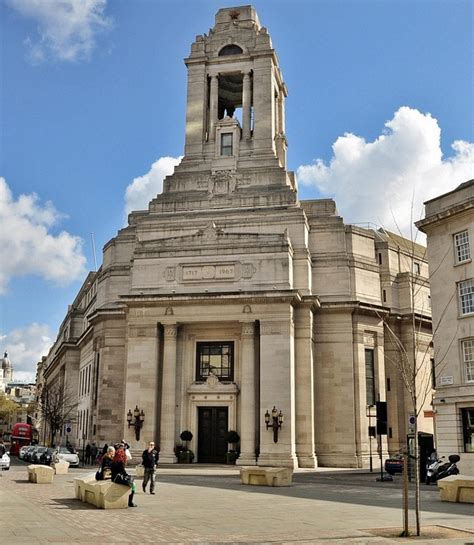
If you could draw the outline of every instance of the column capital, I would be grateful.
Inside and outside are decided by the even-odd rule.
[[[242,70],[243,77],[245,78],[249,78],[251,73],[251,70],[249,69],[246,69]]]
[[[176,338],[177,336],[177,325],[176,323],[174,324],[164,324],[164,337],[167,338]]]
[[[242,322],[241,331],[241,336],[244,337],[253,337],[255,333],[255,322],[253,321],[251,322]]]

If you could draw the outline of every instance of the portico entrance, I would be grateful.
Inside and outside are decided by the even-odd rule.
[[[228,407],[198,407],[198,463],[225,463],[228,446],[225,437],[228,427]]]

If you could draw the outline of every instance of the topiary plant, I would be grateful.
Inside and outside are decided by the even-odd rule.
[[[193,439],[193,435],[191,431],[187,430],[183,430],[180,435],[180,439],[185,443],[185,447],[187,451],[187,443]]]
[[[240,441],[240,437],[238,433],[233,430],[231,430],[226,433],[225,438],[226,442],[232,445],[232,449],[230,450],[235,450],[235,444],[239,442]]]

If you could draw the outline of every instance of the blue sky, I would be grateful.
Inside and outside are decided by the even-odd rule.
[[[103,0],[4,0],[0,5],[1,61],[0,220],[2,224],[0,283],[0,350],[8,350],[18,378],[29,378],[55,334],[85,275],[94,265],[90,233],[94,232],[100,264],[102,246],[123,226],[126,209],[145,208],[150,196],[160,191],[162,179],[183,152],[186,86],[186,68],[183,62],[196,35],[208,32],[218,8],[239,4],[227,1]],[[407,213],[414,190],[420,215],[423,200],[449,190],[474,175],[473,2],[465,0],[326,0],[262,0],[254,2],[262,24],[269,29],[289,91],[286,107],[289,169],[297,171],[301,198],[334,197],[346,222],[371,222],[390,227],[392,212],[405,229],[411,223]]]

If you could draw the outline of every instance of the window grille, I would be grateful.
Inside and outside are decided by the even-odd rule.
[[[463,359],[464,363],[466,380],[468,382],[474,382],[474,339],[466,340],[462,342]]]
[[[455,251],[456,263],[461,263],[470,260],[470,253],[469,236],[468,231],[464,231],[454,235]]]
[[[222,134],[221,135],[221,156],[232,156],[233,154],[233,134],[231,133],[224,133]]]
[[[467,314],[474,313],[474,279],[470,279],[459,283],[459,294],[460,310],[462,316]]]

